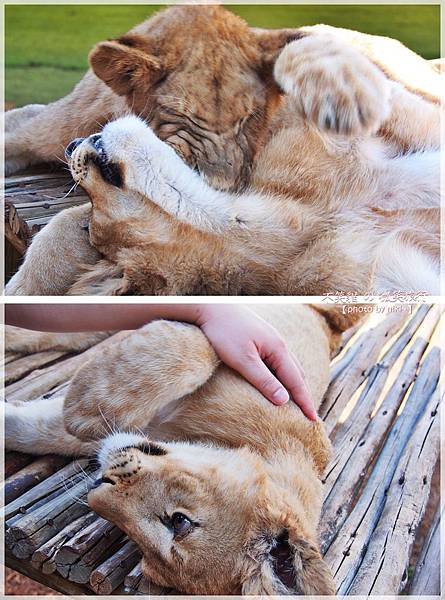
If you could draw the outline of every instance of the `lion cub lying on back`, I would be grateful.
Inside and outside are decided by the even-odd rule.
[[[36,453],[90,454],[107,421],[122,431],[143,433],[115,433],[100,442],[101,477],[87,497],[91,508],[115,523],[137,542],[144,556],[143,571],[154,582],[191,594],[334,594],[334,581],[318,550],[317,530],[322,500],[321,476],[329,458],[331,448],[322,423],[307,420],[293,401],[277,409],[238,374],[220,363],[205,336],[198,327],[160,320],[130,334],[81,367],[71,383],[64,401],[60,397],[16,405],[6,404],[6,448]],[[329,382],[329,359],[342,331],[352,323],[337,307],[261,306],[254,310],[279,330],[303,367],[317,408]],[[55,344],[47,336],[41,350]],[[35,337],[34,332],[24,332],[25,337]]]

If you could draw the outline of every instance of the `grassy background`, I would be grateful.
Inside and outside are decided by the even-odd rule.
[[[160,8],[155,5],[27,5],[6,5],[5,13],[6,102],[18,106],[30,103],[44,103],[57,99],[69,92],[87,68],[87,53],[96,42],[118,36]],[[280,27],[290,27],[323,23],[396,38],[426,58],[438,58],[440,50],[439,6],[429,5],[336,5],[233,5],[229,8],[244,18],[253,26],[273,28]]]

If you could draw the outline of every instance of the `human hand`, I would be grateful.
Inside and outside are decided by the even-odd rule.
[[[200,305],[199,314],[196,324],[200,326],[221,360],[227,365],[238,372],[261,392],[268,400],[277,405],[284,405],[289,399],[289,393],[294,401],[309,419],[316,420],[317,416],[309,390],[305,381],[303,371],[297,360],[291,354],[284,340],[274,328],[246,307],[231,305]]]

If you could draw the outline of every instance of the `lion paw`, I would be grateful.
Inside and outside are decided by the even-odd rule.
[[[335,40],[329,35],[314,35],[292,42],[284,47],[276,62],[274,70],[275,79],[282,89],[297,100],[303,116],[321,129],[345,135],[364,135],[377,131],[389,114],[390,83],[382,72],[370,60],[355,49]]]

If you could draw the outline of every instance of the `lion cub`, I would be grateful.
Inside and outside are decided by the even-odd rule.
[[[308,421],[294,402],[276,408],[238,374],[220,363],[203,333],[195,326],[159,320],[137,330],[80,368],[70,384],[66,397],[6,406],[6,447],[20,451],[90,454],[106,431],[107,421],[123,432],[107,436],[100,444],[101,475],[87,496],[91,508],[123,529],[139,546],[143,554],[143,573],[154,582],[190,594],[314,594],[334,594],[334,581],[318,550],[317,533],[323,494],[320,478],[330,456],[330,444],[321,421]],[[260,305],[253,309],[279,330],[302,365],[317,408],[329,383],[329,358],[343,332],[354,320],[343,315],[340,307],[313,307],[306,305]]]
[[[129,118],[105,126],[102,137],[93,134],[72,156],[73,174],[93,198],[91,236],[86,230],[92,209],[83,206],[61,212],[35,239],[19,272],[7,286],[7,294],[319,294],[340,290],[358,293],[404,290],[438,292],[438,272],[440,92],[443,80],[428,63],[396,41],[325,26],[270,31],[254,29],[222,7],[176,6],[161,12],[116,41],[99,43],[89,56],[92,69],[70,96],[37,112],[17,130],[7,134],[9,162],[48,157],[75,135],[90,135],[100,125],[129,111],[140,115],[150,127],[145,131]],[[80,281],[85,265],[91,265],[91,271]],[[132,139],[119,130],[128,126]]]

